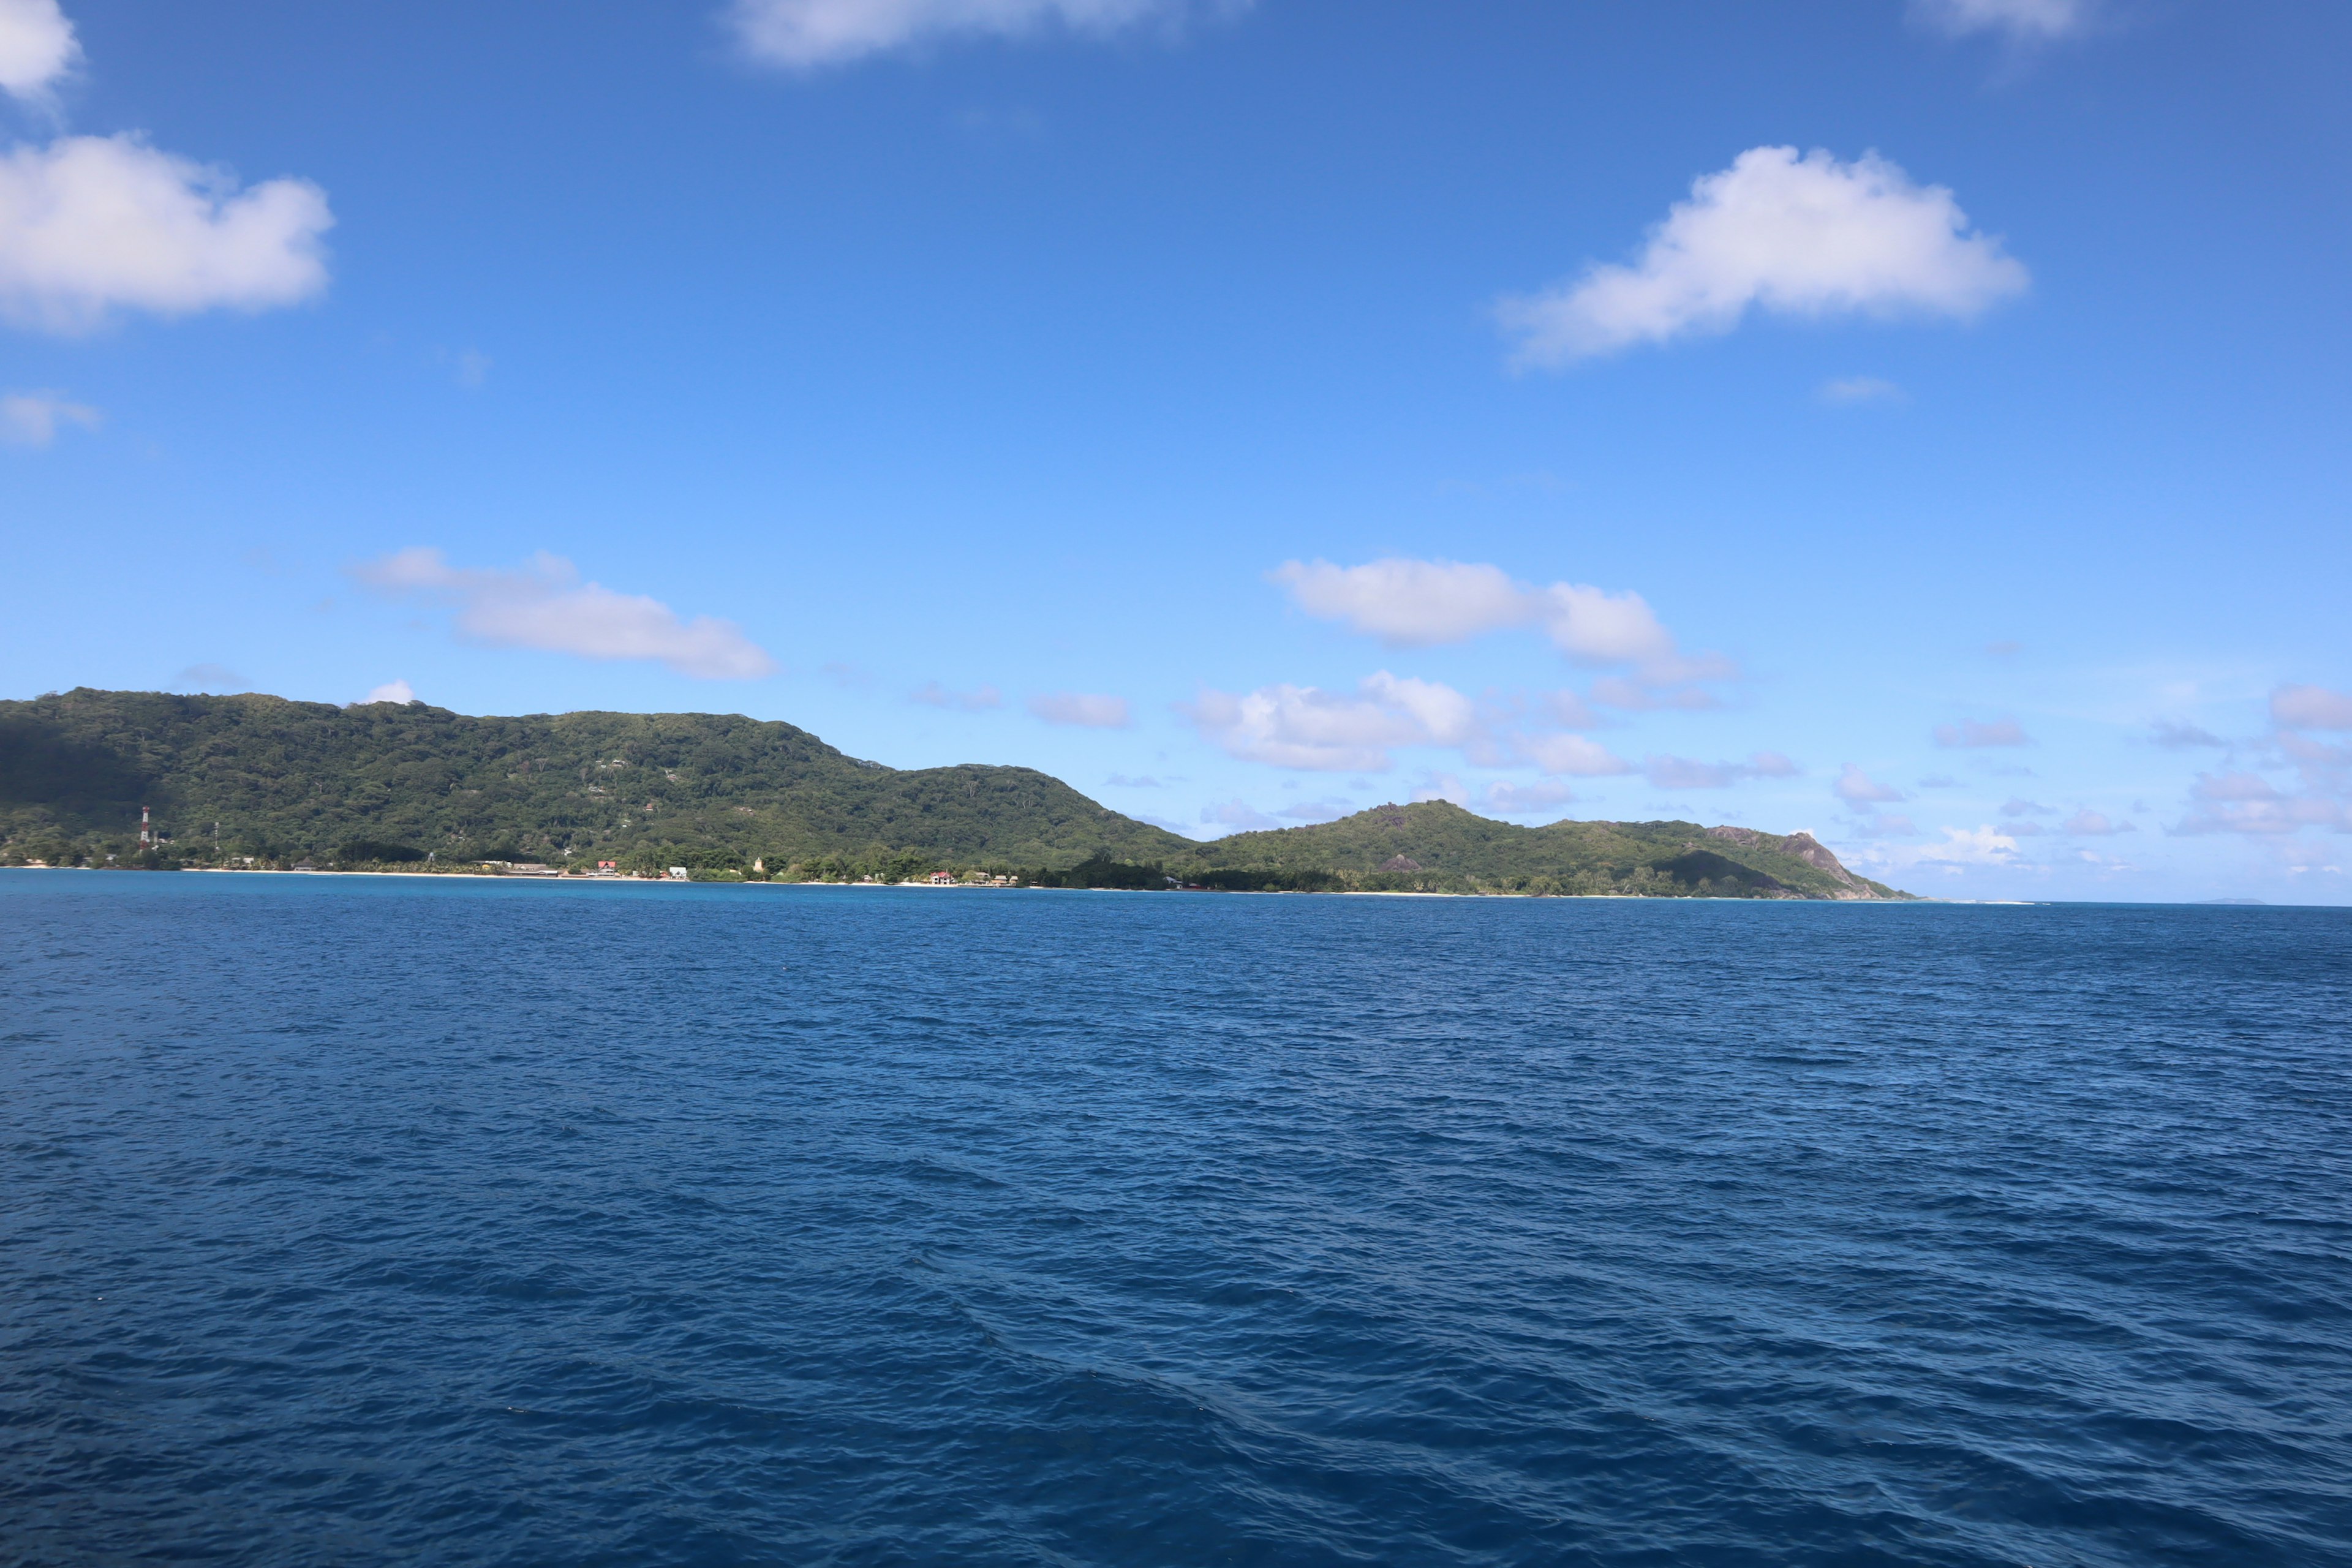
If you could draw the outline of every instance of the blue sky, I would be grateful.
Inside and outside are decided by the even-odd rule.
[[[820,0],[383,8],[0,1],[0,696],[75,687],[259,690],[345,703],[387,689],[468,712],[719,710],[786,720],[893,766],[1020,762],[1195,837],[1438,795],[1513,819],[1678,817],[1814,833],[1874,875],[1948,897],[2352,900],[2352,528],[2347,528],[2352,12],[2259,0],[1869,0],[1798,5],[1274,0]]]

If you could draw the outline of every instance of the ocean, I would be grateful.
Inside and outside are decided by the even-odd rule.
[[[2352,1546],[2352,910],[1337,898],[0,871],[0,1562],[15,1564],[857,1564],[2337,1565]]]

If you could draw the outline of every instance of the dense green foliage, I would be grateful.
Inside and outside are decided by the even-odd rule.
[[[1114,813],[1034,769],[971,765],[904,772],[851,758],[792,725],[727,715],[586,713],[479,719],[414,703],[331,707],[264,696],[198,697],[82,690],[0,705],[0,861],[58,865],[306,864],[352,869],[530,861],[580,868],[607,859],[634,873],[684,867],[696,878],[900,881],[943,869],[1010,875],[1034,885],[1138,889],[1360,890],[1858,899],[1904,896],[1850,874],[1813,839],[1683,823],[1563,822],[1535,829],[1486,819],[1443,802],[1382,806],[1322,826],[1239,835],[1203,846]],[[143,850],[136,840],[141,806],[150,807],[163,842]]]
[[[1782,836],[1681,822],[1624,823],[1574,821],[1528,827],[1482,818],[1447,802],[1426,802],[1405,805],[1383,805],[1322,826],[1235,835],[1195,849],[1196,881],[1222,873],[1332,874],[1360,890],[1497,891],[1585,894],[1639,894],[1853,899],[1902,897],[1895,890],[1846,871],[1831,852],[1806,835]]]
[[[267,862],[388,863],[431,853],[436,860],[617,861],[633,868],[684,865],[710,870],[810,862],[847,877],[986,860],[1066,868],[1099,853],[1141,861],[1184,855],[1191,841],[1118,815],[1034,769],[971,765],[905,772],[850,758],[796,727],[735,716],[599,713],[474,718],[415,703],[331,707],[261,696],[203,697],[81,690],[0,705],[0,850],[55,862],[133,853],[141,805],[152,807],[170,857],[204,861],[249,856]]]

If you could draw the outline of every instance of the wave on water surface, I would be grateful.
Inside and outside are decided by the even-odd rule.
[[[2352,1560],[2351,911],[2246,908],[1855,906],[1757,902],[1087,898],[876,892],[0,872],[0,1521],[7,1562],[1261,1564],[2337,1564]]]

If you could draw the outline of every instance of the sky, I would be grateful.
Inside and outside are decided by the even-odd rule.
[[[1945,898],[2352,902],[2352,8],[2284,0],[728,0],[386,7],[0,0],[0,698],[83,687],[425,701],[470,713],[718,710],[785,721],[893,767],[1018,763],[1195,838],[1438,797],[1513,821],[1675,818],[1814,834],[1867,874]]]

